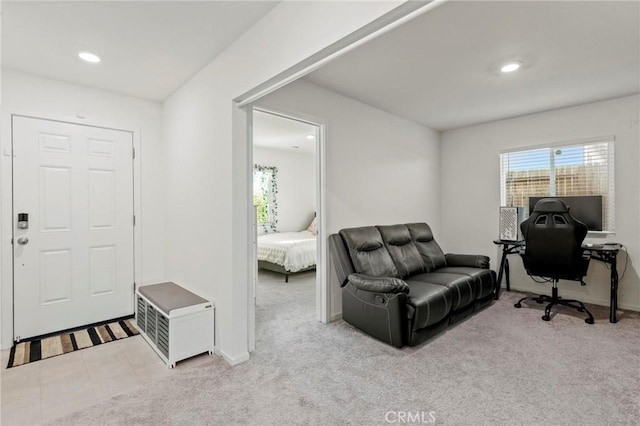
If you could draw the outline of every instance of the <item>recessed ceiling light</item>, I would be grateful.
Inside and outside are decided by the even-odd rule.
[[[520,63],[515,62],[513,63],[506,64],[501,68],[501,72],[506,73],[508,73],[513,72],[519,69],[521,65]]]
[[[299,149],[299,146],[297,145],[292,145],[292,148],[297,149]]]
[[[305,137],[310,140],[311,140],[315,138],[315,136],[311,134],[310,134]]]
[[[90,63],[98,63],[101,61],[100,57],[92,53],[88,52],[78,52],[78,57],[83,60]]]

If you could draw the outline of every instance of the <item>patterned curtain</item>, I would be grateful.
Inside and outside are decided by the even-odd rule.
[[[277,196],[278,192],[277,179],[277,167],[271,166],[267,166],[255,164],[253,175],[253,201],[257,211],[257,220],[260,233],[264,234],[277,232]]]

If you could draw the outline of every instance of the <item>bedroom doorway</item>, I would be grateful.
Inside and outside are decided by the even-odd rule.
[[[302,118],[254,107],[252,116],[253,162],[252,182],[253,214],[253,310],[259,330],[256,336],[255,325],[249,329],[256,338],[258,347],[266,329],[272,332],[278,329],[287,318],[307,316],[312,320],[327,321],[322,312],[326,305],[323,250],[320,228],[322,214],[322,125]]]

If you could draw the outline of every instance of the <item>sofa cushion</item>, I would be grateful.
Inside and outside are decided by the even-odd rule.
[[[363,227],[344,229],[339,232],[343,238],[348,248],[352,263],[354,268],[357,273],[373,277],[398,277],[398,272],[377,228],[370,225],[370,227]]]
[[[451,289],[440,285],[419,281],[407,281],[410,289],[407,300],[409,306],[408,313],[409,319],[412,319],[412,332],[436,323],[444,319],[449,313],[451,309],[452,303]]]
[[[466,275],[472,278],[473,280],[475,299],[483,299],[494,291],[495,280],[494,276],[495,272],[488,269],[481,269],[470,267],[446,267],[438,270],[437,272],[444,273],[450,273],[460,275]]]
[[[431,229],[426,223],[414,223],[406,225],[413,241],[424,262],[426,272],[430,272],[442,267],[446,266],[445,256],[442,250],[438,244],[434,239]]]
[[[391,226],[377,226],[383,240],[401,278],[420,273],[425,271],[424,263],[421,256],[412,239],[408,228],[404,225],[393,225]]]
[[[408,285],[415,282],[424,282],[444,286],[452,290],[451,297],[452,305],[451,309],[454,311],[465,307],[473,302],[475,297],[475,287],[473,278],[467,275],[450,273],[443,273],[439,271],[420,274],[410,277],[407,281]]]

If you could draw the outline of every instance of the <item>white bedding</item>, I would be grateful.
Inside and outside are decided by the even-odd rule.
[[[258,260],[266,261],[283,266],[287,271],[296,272],[316,265],[316,236],[307,230],[299,232],[286,232],[269,234],[258,236]]]

